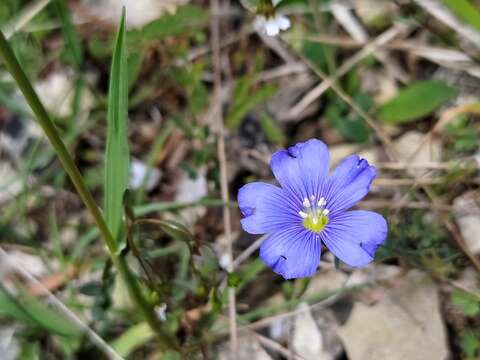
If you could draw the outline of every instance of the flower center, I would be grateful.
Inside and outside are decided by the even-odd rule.
[[[311,195],[309,199],[305,198],[303,202],[303,209],[299,211],[299,215],[303,218],[303,226],[307,229],[312,231],[316,233],[320,233],[325,227],[329,221],[328,214],[329,216],[329,211],[326,207],[326,201],[324,196],[317,200],[316,199],[315,195]]]

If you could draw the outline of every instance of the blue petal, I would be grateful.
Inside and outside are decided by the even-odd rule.
[[[371,184],[376,176],[376,168],[368,164],[367,160],[363,159],[356,155],[351,155],[346,158],[338,165],[330,176],[326,187],[325,196],[327,203],[327,207],[332,214],[341,212],[348,209],[366,196],[370,189]]]
[[[260,256],[265,263],[275,272],[281,275],[286,279],[299,278],[312,276],[316,271],[320,261],[321,249],[321,241],[319,236],[301,227],[292,227],[290,228],[270,235],[263,243],[260,249]]]
[[[303,199],[312,195],[318,195],[321,188],[328,174],[329,158],[328,148],[322,141],[315,139],[311,139],[304,143],[299,143],[291,147],[287,150],[280,150],[273,154],[270,165],[275,176],[281,186],[291,194],[291,196],[301,203]]]
[[[287,227],[293,224],[301,224],[302,219],[298,214],[299,209],[296,209],[291,201],[282,189],[274,185],[260,182],[255,182],[243,186],[239,191],[238,196],[238,202],[240,210],[245,217],[241,221],[242,226],[245,231],[252,234],[262,234],[279,230]]]
[[[377,248],[384,243],[387,233],[387,222],[380,214],[369,211],[348,211],[331,218],[329,223],[321,234],[322,240],[327,247],[334,255],[347,264],[354,267],[358,267],[365,266],[373,260]]]

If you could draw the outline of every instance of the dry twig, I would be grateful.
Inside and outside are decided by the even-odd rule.
[[[221,72],[220,37],[220,30],[219,17],[213,16],[211,23],[211,43],[213,59],[214,73],[214,93],[212,106],[213,114],[216,120],[217,130],[217,155],[219,160],[221,189],[222,199],[226,205],[229,201],[227,167],[225,144],[225,137],[222,110],[221,92],[222,87]],[[235,289],[231,287],[228,288],[229,304],[230,335],[231,347],[231,356],[232,360],[237,359],[237,338]],[[231,212],[228,206],[223,206],[223,218],[226,241],[226,251],[228,258],[228,272],[234,272],[232,241]],[[210,5],[212,14],[218,14],[220,9],[219,0],[211,0]]]
[[[342,64],[336,72],[330,76],[323,79],[323,81],[310,91],[294,106],[288,112],[285,117],[287,119],[292,119],[296,118],[333,85],[335,82],[349,71],[366,57],[371,54],[380,46],[390,41],[399,35],[406,32],[408,28],[402,24],[397,24],[397,25],[386,31],[379,36]]]

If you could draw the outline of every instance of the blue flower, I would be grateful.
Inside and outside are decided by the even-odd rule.
[[[260,256],[267,265],[286,279],[306,277],[311,276],[315,273],[320,261],[322,243],[339,259],[350,266],[357,267],[365,266],[373,260],[376,249],[384,243],[387,233],[387,222],[381,215],[371,211],[347,210],[368,194],[372,182],[376,176],[376,169],[365,160],[356,155],[347,156],[329,176],[329,155],[327,146],[321,140],[311,139],[304,143],[299,143],[285,150],[280,150],[273,154],[270,165],[274,175],[282,187],[262,182],[256,182],[245,185],[239,190],[238,197],[239,206],[244,218],[240,221],[245,231],[252,234],[270,234],[260,247]]]

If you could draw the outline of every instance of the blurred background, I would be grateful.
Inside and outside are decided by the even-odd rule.
[[[257,1],[135,0],[1,0],[0,26],[80,169],[98,204],[102,205],[110,67],[122,6],[126,6],[128,69],[128,136],[131,155],[128,210],[138,217],[151,219],[135,227],[135,235],[124,255],[166,332],[175,338],[185,352],[165,350],[130,297],[112,264],[98,231],[10,74],[0,65],[0,359],[289,359],[353,360],[480,359],[480,121],[480,4],[479,0],[285,0],[272,4],[276,19],[288,20],[279,35],[272,36]],[[331,152],[332,165],[351,153],[359,153],[380,170],[369,195],[357,207],[381,212],[389,222],[389,236],[373,263],[361,270],[337,262],[329,251],[323,251],[321,265],[314,278],[287,282],[267,268],[258,257],[258,237],[242,232],[236,200],[237,190],[248,181],[274,181],[268,163],[274,151],[314,137],[325,141]],[[236,352],[230,350],[227,279],[236,297]],[[236,267],[228,277],[226,273],[231,248]],[[164,226],[169,220],[183,224],[181,232]],[[232,224],[223,220],[228,212]]]

